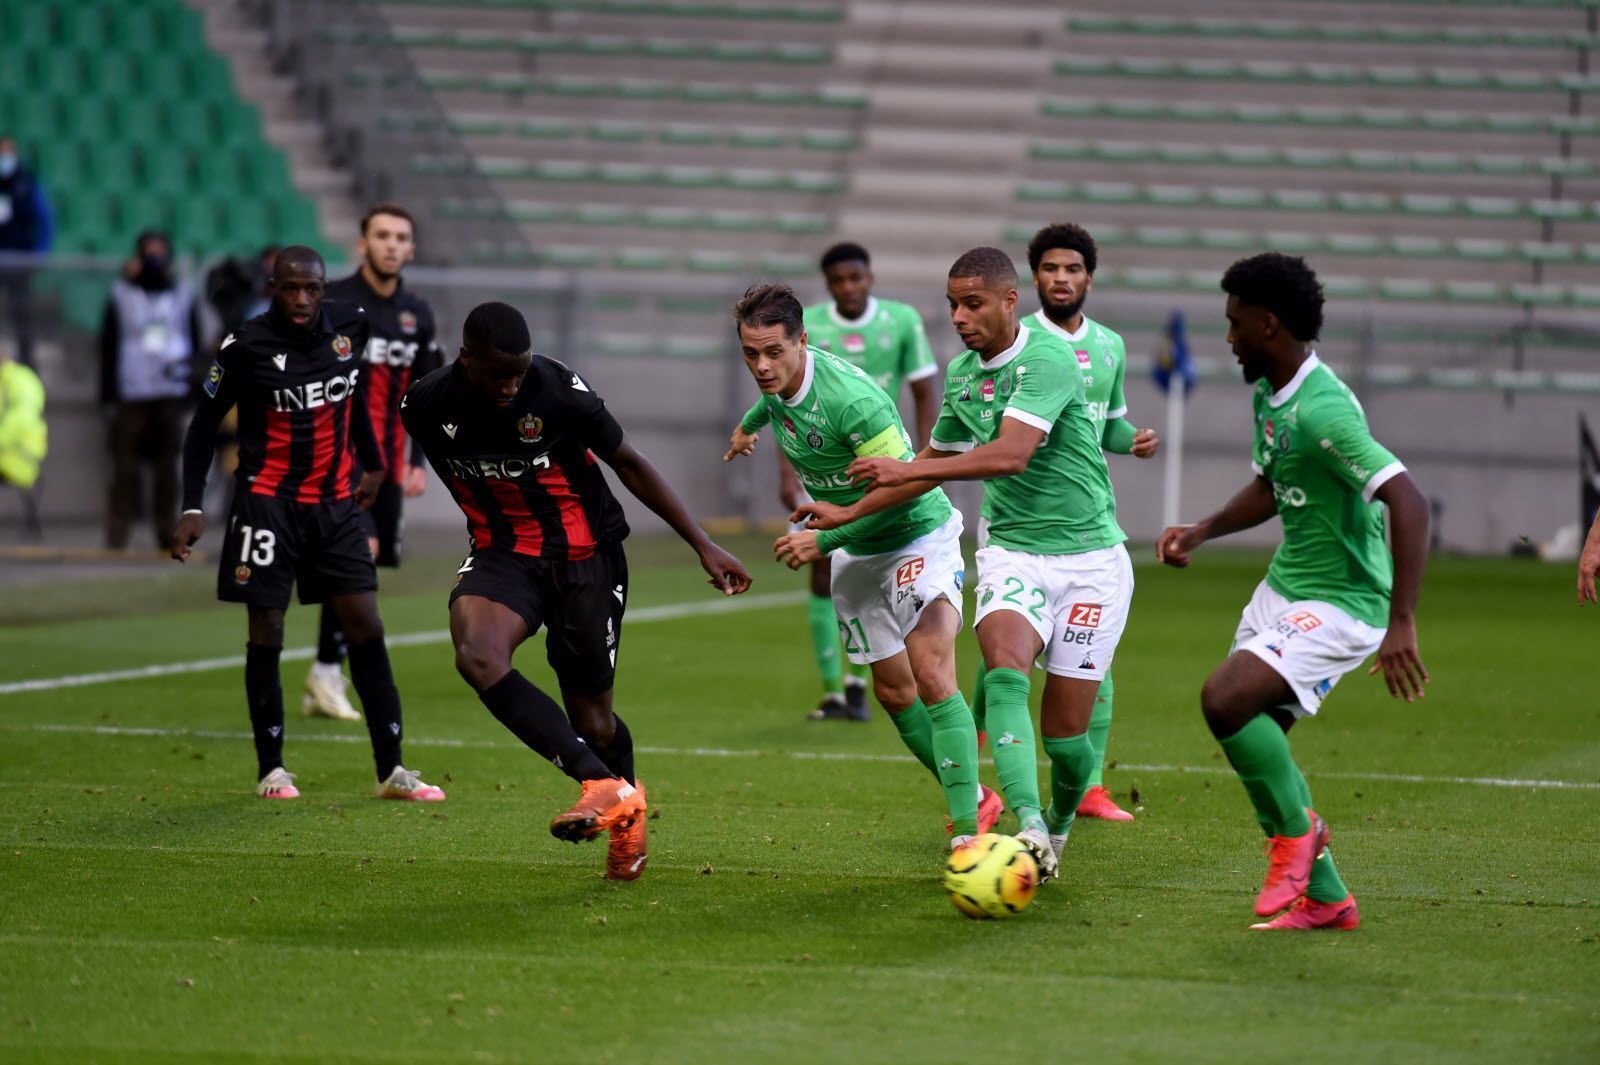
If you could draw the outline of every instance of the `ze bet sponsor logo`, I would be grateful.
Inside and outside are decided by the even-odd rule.
[[[922,574],[925,568],[925,558],[917,557],[904,563],[897,568],[895,575],[896,584],[901,587],[911,584]]]
[[[1083,603],[1074,603],[1070,609],[1068,625],[1086,628],[1097,628],[1100,623],[1103,609],[1103,605]]]
[[[1308,633],[1319,627],[1323,623],[1316,615],[1307,611],[1300,611],[1284,616],[1283,620],[1292,625],[1301,633]]]

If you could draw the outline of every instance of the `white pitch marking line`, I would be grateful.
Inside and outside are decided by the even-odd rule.
[[[238,655],[116,670],[0,683],[0,695],[16,694],[241,667],[245,662],[244,656]],[[715,614],[732,613],[798,604],[806,600],[806,593],[789,592],[639,608],[625,615],[624,625],[633,625]],[[448,629],[388,635],[385,641],[390,648],[450,642]],[[282,651],[282,661],[306,660],[314,656],[315,648],[292,648]]]
[[[1306,774],[1321,779],[1396,783],[1445,784],[1507,788],[1542,788],[1564,790],[1600,790],[1600,782],[1553,779],[1443,776],[1373,772],[1327,771]],[[656,756],[742,759],[787,758],[801,760],[874,763],[913,763],[911,755],[862,752],[766,751],[751,749],[639,746],[636,753]],[[0,724],[0,731],[23,731],[41,733],[247,741],[253,738],[249,732],[237,731],[118,726],[39,723],[31,724]],[[1231,768],[1119,762],[1113,769],[1122,771],[1232,776]],[[407,736],[404,741],[411,746],[483,749],[517,749],[521,745],[507,742],[453,738],[420,738]],[[294,742],[352,743],[367,744],[369,737],[359,734],[313,734],[294,734]],[[1039,766],[1049,765],[1048,760],[1040,759]]]

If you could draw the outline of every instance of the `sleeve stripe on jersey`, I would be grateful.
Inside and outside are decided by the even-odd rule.
[[[939,367],[935,364],[930,363],[913,370],[904,375],[905,382],[912,382],[924,379],[932,376],[940,372]]]
[[[934,450],[953,453],[962,453],[970,451],[976,446],[974,441],[944,441],[934,438],[929,441],[929,447]]]
[[[1405,472],[1406,468],[1401,462],[1395,461],[1375,472],[1362,489],[1364,499],[1370,503],[1381,486],[1396,475]]]
[[[1052,430],[1053,422],[1015,407],[1007,407],[1003,413],[1003,417],[1013,418],[1022,422],[1047,434]]]
[[[1126,417],[1128,409],[1125,405],[1116,409],[1106,413],[1106,420],[1113,420]]]

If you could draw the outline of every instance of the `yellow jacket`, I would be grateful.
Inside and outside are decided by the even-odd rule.
[[[0,481],[28,489],[36,482],[47,448],[47,432],[44,416],[44,390],[40,379],[33,370],[15,361],[0,361]]]

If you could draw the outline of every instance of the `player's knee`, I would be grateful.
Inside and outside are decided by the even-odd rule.
[[[251,642],[260,646],[282,647],[284,642],[284,630],[285,612],[281,610],[251,610],[249,616],[249,638]]]
[[[1253,713],[1243,692],[1220,673],[1213,673],[1201,688],[1201,709],[1210,730],[1220,738],[1236,733]]]
[[[467,638],[456,645],[455,662],[458,672],[469,685],[480,692],[492,686],[510,670],[509,658],[497,650]]]
[[[875,696],[879,703],[892,713],[898,712],[910,707],[918,697],[917,684],[909,678],[891,680],[874,677],[873,687]]]

